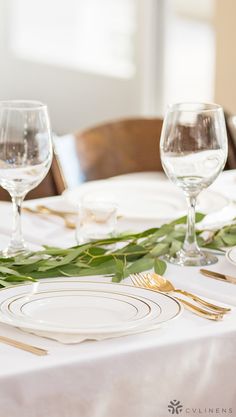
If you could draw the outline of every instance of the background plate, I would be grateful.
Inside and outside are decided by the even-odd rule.
[[[186,203],[185,198],[181,190],[173,184],[167,180],[161,181],[156,181],[152,179],[140,180],[111,180],[105,180],[88,182],[73,190],[66,190],[63,194],[70,204],[78,205],[83,196],[88,195],[95,199],[110,199],[115,201],[119,207],[119,214],[127,218],[138,219],[158,220],[162,219],[173,219],[186,212]],[[224,196],[217,192],[209,190],[204,190],[198,198],[197,210],[207,214],[220,210],[228,204],[228,199]]]

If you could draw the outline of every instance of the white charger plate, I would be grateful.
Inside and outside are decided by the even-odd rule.
[[[6,288],[0,291],[0,321],[9,325],[20,328],[26,331],[68,343],[78,342],[87,339],[100,339],[147,330],[158,326],[171,320],[179,315],[181,311],[181,306],[177,301],[168,295],[127,285],[102,282],[81,281],[75,278],[70,278],[63,280],[48,280],[33,284],[22,285]]]
[[[78,205],[82,198],[86,195],[90,195],[96,200],[109,198],[117,203],[119,208],[119,214],[126,218],[135,219],[163,220],[176,218],[178,215],[186,212],[186,201],[182,191],[173,184],[167,180],[158,181],[149,178],[142,180],[125,180],[114,179],[87,182],[76,188],[64,191],[63,195],[71,204]],[[228,198],[214,191],[208,190],[204,190],[198,198],[197,210],[207,214],[220,210],[228,204]]]

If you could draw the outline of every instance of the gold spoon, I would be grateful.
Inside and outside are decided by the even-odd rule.
[[[224,315],[219,313],[214,312],[207,310],[204,309],[187,301],[177,297],[174,298],[176,299],[182,303],[186,308],[197,315],[206,319],[217,321],[222,319]],[[135,273],[137,274],[131,274],[130,277],[131,280],[134,285],[141,288],[146,288],[153,291],[162,292],[157,288],[155,284],[151,283],[149,279],[145,273],[145,275],[140,273],[139,274]]]
[[[176,289],[172,283],[164,278],[164,277],[159,275],[155,273],[151,273],[147,274],[139,273],[141,274],[135,274],[136,278],[141,280],[143,284],[145,282],[148,284],[153,287],[153,288],[165,293],[176,292],[181,294],[190,298],[196,302],[201,304],[208,308],[213,310],[216,312],[223,314],[230,312],[232,310],[229,308],[221,307],[211,303],[201,298],[196,295],[181,289]]]

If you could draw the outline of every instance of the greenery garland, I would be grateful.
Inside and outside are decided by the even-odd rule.
[[[181,248],[184,240],[186,228],[186,215],[176,220],[157,228],[152,228],[139,233],[135,233],[123,234],[119,236],[95,241],[65,249],[56,247],[43,246],[43,250],[10,258],[0,258],[0,286],[4,287],[24,281],[33,281],[44,278],[60,277],[104,275],[112,276],[112,281],[119,282],[131,273],[141,272],[154,268],[155,272],[159,274],[164,274],[167,265],[162,256],[168,254],[173,257]],[[236,245],[236,224],[233,223],[213,232],[204,230],[197,230],[197,236],[198,242],[201,247],[210,248],[219,250],[223,247]],[[200,222],[205,216],[200,213],[196,213],[196,222]]]

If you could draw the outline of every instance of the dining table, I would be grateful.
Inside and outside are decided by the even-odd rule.
[[[231,308],[231,312],[221,321],[213,321],[200,317],[185,309],[178,318],[157,329],[99,341],[87,340],[81,343],[64,344],[57,341],[27,333],[15,327],[0,323],[0,336],[7,337],[48,350],[48,354],[40,357],[0,342],[0,417],[162,417],[173,415],[204,416],[236,415],[236,285],[209,278],[200,274],[199,267],[184,267],[168,264],[165,276],[177,287],[190,291],[211,301]],[[36,250],[45,245],[68,247],[76,244],[75,230],[66,228],[62,219],[51,216],[38,216],[23,210],[22,217],[24,235],[30,247]],[[226,199],[225,206],[208,217],[212,223],[228,222],[236,217],[236,170],[222,172],[211,188]],[[7,202],[0,202],[0,248],[7,246],[11,230],[11,204]],[[118,231],[135,230],[144,230],[157,224],[155,218],[128,218],[124,216],[118,222]],[[163,174],[153,173],[139,173],[121,176],[118,181],[155,181],[164,184],[169,180]],[[218,263],[211,265],[208,269],[236,277],[236,266],[229,262],[223,253],[218,255]],[[67,201],[65,195],[24,202],[25,207],[36,207],[39,203],[48,206],[66,207]],[[78,278],[84,280],[108,281],[112,278],[105,276]],[[129,276],[123,283],[131,284]]]

